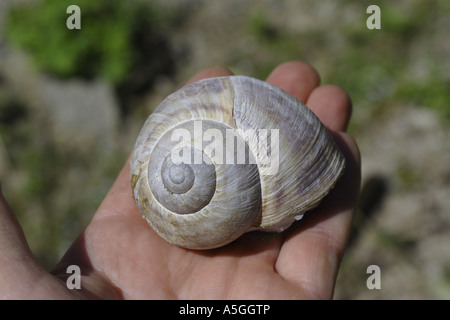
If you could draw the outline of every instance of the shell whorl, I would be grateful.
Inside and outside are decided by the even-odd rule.
[[[137,139],[130,163],[130,170],[134,198],[143,215],[154,230],[169,242],[186,248],[205,249],[222,246],[234,240],[244,233],[251,230],[282,231],[306,211],[315,207],[334,185],[344,170],[344,159],[325,128],[311,111],[293,96],[268,83],[244,76],[229,76],[202,80],[182,88],[170,95],[158,106],[145,123]],[[230,149],[223,142],[223,154],[218,153],[218,137],[226,137],[231,136],[237,146],[243,146],[245,155],[244,164],[239,163],[237,147]],[[259,141],[270,141],[269,147]],[[181,158],[190,160],[180,163]],[[255,134],[253,130],[262,130]]]

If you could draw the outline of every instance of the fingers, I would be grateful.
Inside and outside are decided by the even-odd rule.
[[[350,99],[346,92],[337,86],[329,85],[324,85],[320,86],[320,78],[316,70],[306,63],[295,61],[291,61],[280,65],[267,77],[267,82],[271,83],[290,93],[308,106],[328,129],[334,131],[344,131],[348,124],[350,118],[352,107]]]
[[[346,130],[352,110],[350,98],[342,88],[331,85],[319,85],[320,79],[316,71],[306,63],[298,62],[288,62],[276,68],[266,80],[290,93],[306,104],[319,118],[324,125],[331,131],[336,142],[346,158],[346,168],[343,176],[332,191],[313,212],[307,213],[301,222],[292,227],[281,250],[275,267],[278,273],[284,278],[312,293],[314,298],[331,298],[340,261],[348,240],[356,201],[359,190],[360,178],[360,157],[356,142],[348,135],[342,132]]]
[[[345,131],[349,122],[352,110],[352,106],[350,98],[346,92],[339,87],[332,85],[323,85],[313,89],[306,103],[311,109],[327,127],[329,130],[336,131]]]
[[[31,252],[26,241],[24,234],[14,214],[9,206],[0,190],[0,285],[0,298],[3,299],[19,297],[27,291],[26,287],[31,283],[36,282],[39,277],[44,273],[44,269],[38,265]]]
[[[329,130],[336,131],[345,131],[348,125],[352,109],[351,101],[346,92],[337,86],[329,85],[324,85],[320,86],[320,78],[316,70],[308,64],[300,61],[291,61],[279,65],[268,77],[266,81],[275,85],[288,92],[307,105],[319,118]],[[218,67],[212,67],[199,72],[188,81],[187,84],[206,78],[232,75],[231,71],[227,69]]]
[[[7,256],[24,256],[31,255],[31,252],[29,248],[22,230],[15,216],[9,206],[6,200],[0,191],[0,252],[2,257]]]
[[[291,61],[282,64],[275,69],[268,77],[266,81],[277,86],[291,94],[304,103],[306,103],[307,99],[312,91],[320,84],[320,78],[317,72],[307,63],[295,61]]]
[[[204,79],[214,77],[226,76],[234,74],[231,71],[225,68],[217,67],[212,67],[201,71],[188,80],[187,84],[185,85]]]
[[[360,170],[360,154],[355,141],[347,134],[340,132],[334,134],[335,141],[343,152],[346,159],[346,168],[344,174],[330,193],[322,202],[318,208],[306,214],[299,224],[293,227],[286,238],[285,244],[280,252],[276,265],[277,272],[284,278],[312,293],[312,298],[332,298],[338,268],[349,237],[354,211],[354,207],[357,200],[360,184],[361,175]]]

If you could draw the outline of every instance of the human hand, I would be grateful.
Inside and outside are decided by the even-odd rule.
[[[319,77],[313,68],[302,62],[287,62],[277,67],[266,80],[295,96],[307,105],[317,115],[330,131],[347,160],[345,173],[331,192],[319,206],[283,233],[272,233],[250,232],[225,247],[204,251],[187,250],[167,243],[156,234],[142,218],[132,196],[129,174],[128,160],[88,226],[71,246],[56,268],[49,273],[33,257],[19,224],[4,198],[0,197],[0,298],[39,299],[99,298],[106,299],[122,298],[141,299],[321,299],[332,298],[338,269],[349,235],[360,183],[360,158],[356,142],[345,132],[351,113],[351,101],[341,88],[329,85],[319,86]],[[66,285],[66,270],[69,265],[78,265],[81,269],[81,290],[68,289]],[[228,70],[220,68],[210,68],[194,76],[188,83],[205,78],[230,75]]]

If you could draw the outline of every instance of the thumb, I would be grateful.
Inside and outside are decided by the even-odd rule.
[[[31,251],[27,243],[22,229],[17,219],[13,213],[6,200],[4,196],[0,185],[0,256],[2,260],[8,258],[16,259],[22,257],[31,255]]]
[[[34,257],[27,243],[23,230],[4,197],[0,185],[0,299],[56,299],[70,299],[76,297],[101,297],[95,294],[100,290],[94,291],[94,286],[98,281],[97,275],[92,276],[94,281],[84,278],[86,290],[78,292],[69,289],[64,281],[59,277],[55,277],[44,269]],[[99,287],[101,290],[105,287]]]
[[[33,279],[37,279],[45,271],[37,262],[34,258],[28,245],[22,229],[18,221],[4,197],[0,185],[0,284],[0,298],[14,296],[18,289],[27,290],[25,283],[33,283]]]

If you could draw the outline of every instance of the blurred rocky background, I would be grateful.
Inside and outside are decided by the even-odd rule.
[[[201,69],[216,65],[228,67],[234,72],[264,79],[277,64],[293,59],[307,61],[317,69],[324,83],[337,84],[348,91],[353,101],[354,111],[349,130],[359,143],[362,155],[363,184],[354,230],[338,277],[335,299],[450,299],[450,89],[450,2],[446,0],[355,1],[313,0],[131,0],[127,1],[109,0],[0,0],[0,179],[3,191],[21,222],[33,252],[47,268],[51,268],[88,223],[130,153],[137,135],[147,116],[165,96],[181,86],[188,78]],[[367,6],[377,4],[381,10],[381,30],[369,30],[366,26]],[[76,3],[81,9],[81,30],[68,30],[66,7]],[[368,290],[366,269],[371,265],[378,265],[381,271],[381,289]]]

